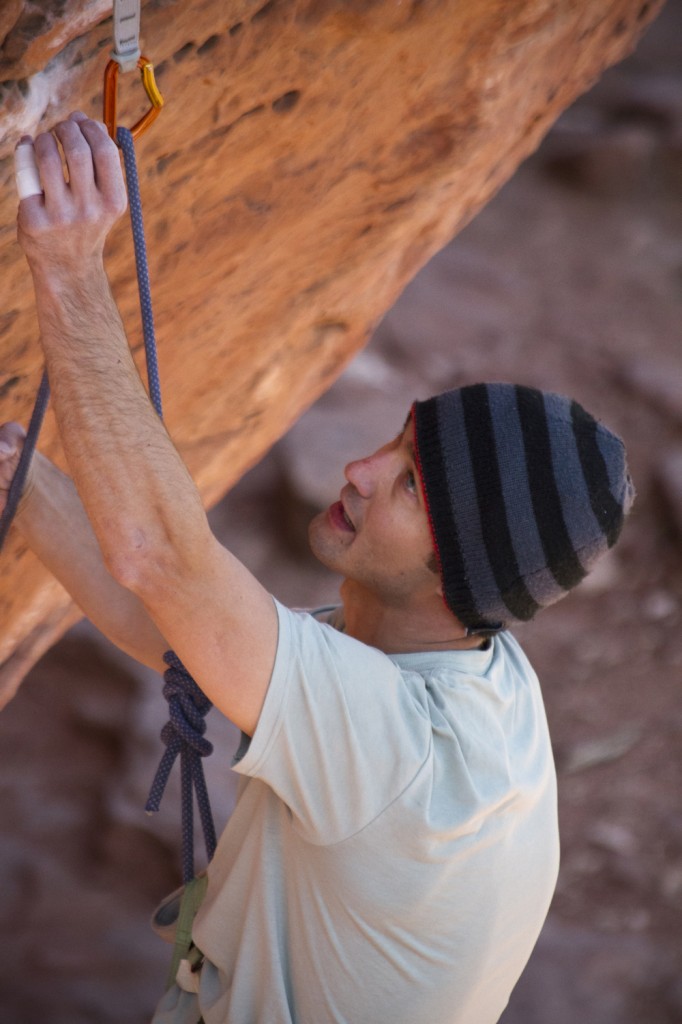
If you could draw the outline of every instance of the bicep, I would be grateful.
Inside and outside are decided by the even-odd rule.
[[[191,567],[155,575],[155,587],[140,594],[147,611],[158,628],[205,694],[220,711],[245,733],[252,735],[256,727],[268,687],[276,653],[278,633],[277,615],[272,597],[243,565],[212,536],[203,553]]]

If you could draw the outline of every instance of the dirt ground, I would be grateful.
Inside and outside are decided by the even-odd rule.
[[[367,452],[399,428],[411,398],[482,378],[512,380],[569,393],[625,437],[639,498],[618,548],[580,590],[518,633],[543,683],[559,778],[562,866],[556,896],[538,946],[502,1020],[506,1024],[678,1024],[682,1019],[682,501],[682,2],[672,0],[633,57],[609,73],[561,119],[541,148],[483,213],[415,279],[343,378],[211,515],[216,530],[280,599],[298,606],[334,599],[337,586],[306,554],[305,524],[311,512],[337,498],[344,461]],[[139,1024],[148,1019],[163,982],[168,953],[149,933],[146,922],[154,903],[178,882],[177,792],[157,820],[146,819],[141,807],[158,752],[156,737],[163,715],[158,681],[120,657],[88,627],[81,624],[38,664],[0,720],[0,860],[4,879],[0,918],[0,1019],[8,1024]],[[228,725],[216,721],[210,783],[222,822],[234,796],[228,765],[235,738]]]

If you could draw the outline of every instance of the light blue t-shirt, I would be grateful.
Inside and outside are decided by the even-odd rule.
[[[332,624],[278,605],[279,639],[273,675],[253,739],[244,738],[234,767],[242,776],[237,804],[209,868],[208,893],[195,921],[193,939],[206,956],[197,995],[171,988],[159,1006],[154,1024],[241,1024],[496,1024],[538,937],[554,890],[558,868],[556,780],[544,709],[537,678],[517,642],[508,632],[496,636],[486,650],[387,655],[349,637]]]

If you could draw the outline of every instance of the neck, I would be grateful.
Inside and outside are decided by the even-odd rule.
[[[356,639],[389,654],[422,652],[432,650],[463,650],[476,648],[481,645],[481,637],[467,637],[465,627],[447,608],[439,594],[433,593],[404,605],[388,604],[372,591],[353,581],[344,580],[340,590],[344,608],[345,632]]]

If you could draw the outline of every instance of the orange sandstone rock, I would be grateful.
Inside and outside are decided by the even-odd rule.
[[[479,210],[538,143],[557,115],[607,67],[627,54],[661,6],[660,0],[570,0],[471,0],[256,0],[151,0],[142,7],[143,48],[153,62],[168,106],[138,147],[168,428],[192,471],[207,505],[214,503],[336,377],[416,271]],[[3,183],[0,228],[0,420],[27,420],[42,367],[29,277],[14,236],[15,204],[11,151],[21,132],[46,129],[75,107],[100,117],[102,75],[112,37],[108,3],[68,0],[61,4],[11,0],[0,15],[0,32],[5,34],[0,57],[0,175]],[[11,695],[28,668],[80,613],[13,532],[0,559],[0,694]],[[108,270],[137,356],[142,349],[128,224],[120,223],[109,242]],[[135,74],[120,77],[122,122],[135,120],[147,104]],[[62,461],[53,422],[48,415],[41,444],[47,455]]]

